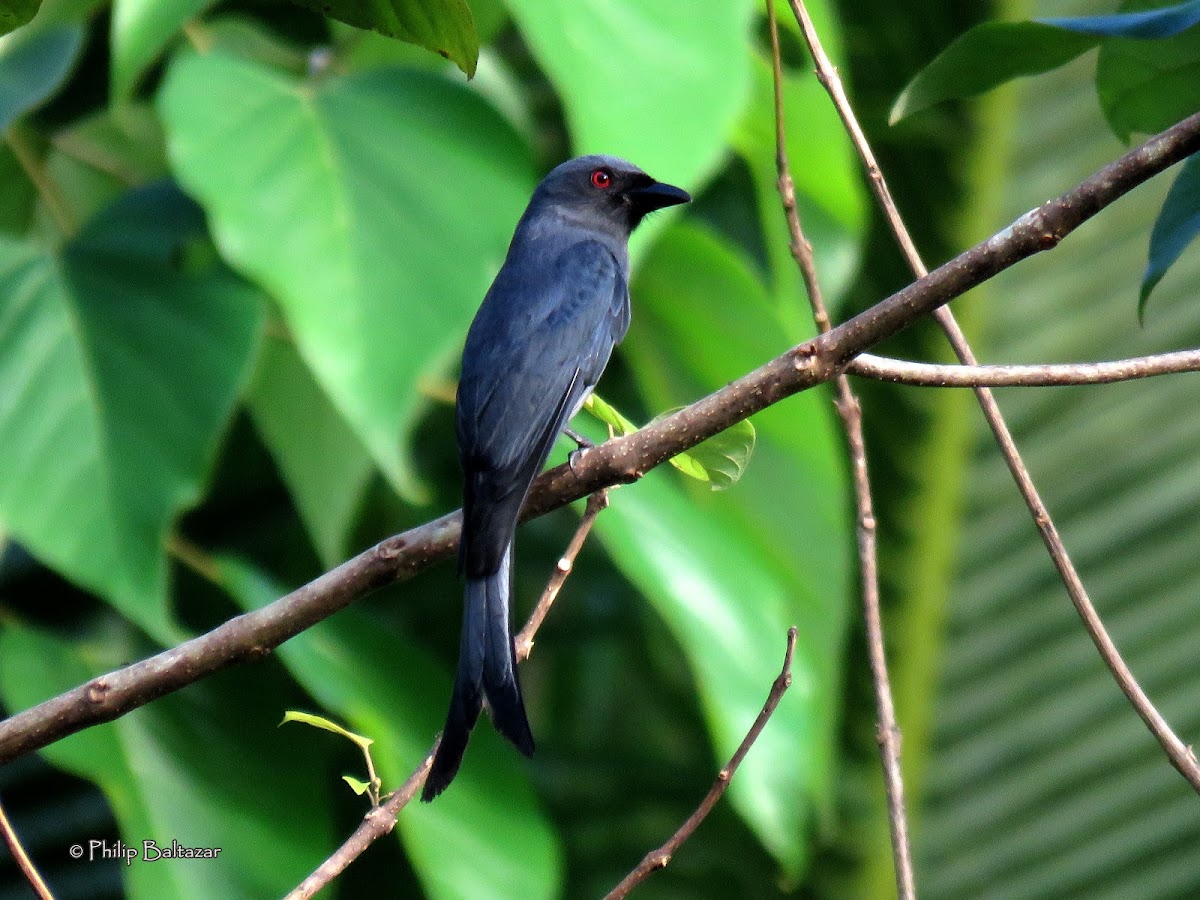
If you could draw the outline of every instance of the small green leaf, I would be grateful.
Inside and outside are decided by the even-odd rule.
[[[343,775],[341,779],[354,791],[356,795],[361,796],[368,793],[371,789],[371,785],[358,779],[348,775]]]
[[[749,420],[743,420],[672,460],[672,464],[685,473],[710,483],[713,490],[724,490],[735,484],[742,477],[754,449],[756,438],[755,428]]]
[[[670,459],[670,464],[687,476],[710,484],[713,490],[724,490],[739,480],[749,460],[755,441],[755,429],[747,419],[701,444]],[[611,426],[616,434],[625,435],[635,433],[639,428],[612,406],[593,393],[585,402],[584,407],[602,422]],[[670,410],[659,415],[655,421],[676,410]]]
[[[478,58],[478,40],[471,12],[465,0],[292,0],[297,4],[351,25],[367,29],[423,47],[452,61],[470,78],[474,75]]]
[[[1010,80],[1054,69],[1076,58],[1099,43],[1101,37],[1068,30],[1039,22],[1026,21],[1012,23],[986,22],[971,29],[956,39],[909,82],[895,102],[889,116],[890,124],[945,100],[973,96],[990,90]]]
[[[31,30],[25,30],[0,39],[0,132],[6,129],[12,122],[50,97],[66,79],[74,64],[83,43],[83,28],[77,24],[66,24]]]
[[[111,49],[110,90],[114,100],[125,101],[132,96],[139,78],[161,52],[173,36],[188,22],[214,4],[217,0],[114,0],[111,21]]]
[[[1186,160],[1168,193],[1153,228],[1150,239],[1148,264],[1142,279],[1138,308],[1139,320],[1143,319],[1146,305],[1151,292],[1200,231],[1200,153]]]
[[[374,743],[373,739],[352,732],[324,717],[315,714],[292,710],[287,710],[280,725],[290,722],[296,722],[306,724],[341,736],[351,741],[364,750]]]

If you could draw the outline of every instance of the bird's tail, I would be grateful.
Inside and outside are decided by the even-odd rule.
[[[458,666],[449,710],[441,741],[423,789],[422,800],[428,802],[442,792],[454,778],[461,764],[471,731],[479,717],[485,695],[495,728],[527,756],[533,756],[534,744],[516,672],[514,644],[510,629],[509,606],[511,571],[511,544],[505,553],[498,571],[490,575],[467,579]]]

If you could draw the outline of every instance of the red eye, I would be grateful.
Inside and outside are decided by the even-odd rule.
[[[591,176],[591,181],[594,186],[599,189],[607,189],[611,183],[611,176],[609,172],[604,169],[596,169]]]

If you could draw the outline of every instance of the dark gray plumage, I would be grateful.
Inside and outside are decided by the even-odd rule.
[[[520,509],[554,442],[600,378],[615,345],[624,337],[630,321],[628,238],[647,212],[691,200],[684,190],[657,182],[629,162],[609,156],[584,156],[559,165],[539,184],[518,224],[505,261],[477,313],[466,340],[456,406],[456,432],[465,481],[460,564],[466,583],[458,667],[446,724],[421,798],[429,802],[454,779],[485,697],[496,728],[528,756],[535,749],[517,678],[509,609],[514,533]]]

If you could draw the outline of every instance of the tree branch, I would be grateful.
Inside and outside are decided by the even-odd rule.
[[[653,873],[666,867],[677,850],[692,834],[724,794],[740,764],[760,734],[791,683],[791,666],[797,635],[797,628],[793,626],[788,629],[784,661],[781,671],[773,683],[763,708],[727,765],[719,772],[715,782],[699,806],[666,843],[650,853],[616,886],[606,895],[605,900],[621,900],[635,887],[644,881]]]
[[[581,456],[573,469],[565,464],[540,475],[522,513],[527,520],[609,486],[633,481],[662,462],[783,399],[836,376],[858,355],[942,305],[1021,260],[1052,247],[1082,223],[1149,178],[1200,149],[1200,116],[1198,112],[1120,157],[1071,190],[1024,215],[1004,230],[829,332],[793,348],[710,395],[630,435],[615,438]],[[460,518],[457,511],[387,539],[264,608],[236,617],[207,633],[147,659],[102,676],[0,722],[0,765],[91,725],[107,721],[242,660],[261,657],[281,643],[379,587],[405,580],[456,550]]]
[[[900,762],[900,735],[888,673],[880,605],[876,527],[866,454],[861,405],[851,388],[849,379],[844,373],[835,379],[836,407],[846,435],[856,506],[856,528],[862,602],[872,680],[878,714],[877,739],[881,756],[898,900],[914,900],[916,892]],[[802,230],[787,155],[782,93],[781,60],[774,0],[766,0],[773,60],[778,186],[791,237],[790,250],[802,274],[818,328],[825,333],[831,329],[816,271],[812,248]]]
[[[1072,602],[1102,658],[1121,689],[1181,775],[1200,793],[1200,765],[1193,750],[1181,741],[1142,690],[1105,629],[1068,554],[1064,544],[1022,458],[991,390],[977,385],[974,390],[981,409]],[[897,239],[915,274],[923,279],[927,271],[893,201],[882,174],[850,106],[834,66],[824,52],[802,0],[789,0],[817,65],[818,78],[825,85],[859,153],[880,204]],[[935,318],[944,331],[957,357],[963,364],[975,366],[978,362],[951,311],[944,307],[934,311]],[[1041,236],[1051,247],[1061,239],[1061,232],[1049,227]],[[1095,183],[1099,172],[1083,184]],[[1018,223],[1037,212],[1022,217]]]
[[[908,385],[942,387],[1066,386],[1107,384],[1168,374],[1200,371],[1200,350],[1185,350],[1119,360],[1089,363],[1033,365],[940,365],[888,358],[864,353],[853,360],[847,370],[852,375]]]

